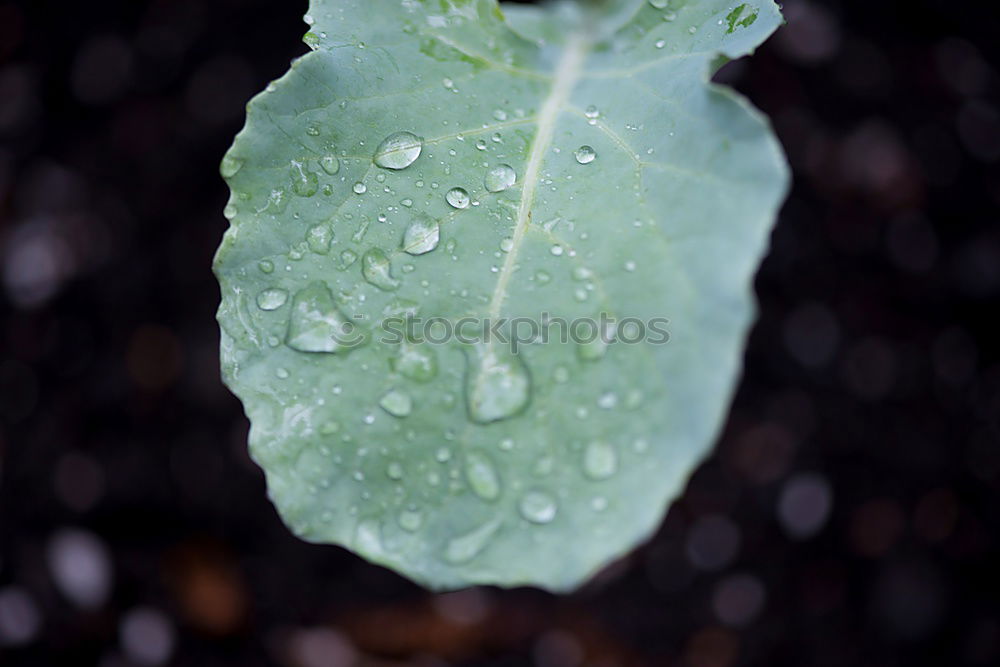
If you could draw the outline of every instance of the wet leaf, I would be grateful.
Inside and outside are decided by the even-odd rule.
[[[232,192],[225,214],[232,220],[214,263],[221,286],[222,365],[226,382],[243,402],[251,423],[250,452],[266,473],[270,495],[290,528],[306,540],[340,544],[435,589],[486,583],[569,590],[650,535],[716,436],[739,373],[743,343],[754,314],[751,282],[788,183],[785,162],[765,119],[736,94],[707,82],[713,64],[749,53],[781,23],[771,0],[619,0],[503,9],[492,0],[312,0],[306,43],[313,49],[248,105],[247,123],[221,165]],[[529,318],[539,324],[547,312],[552,338],[511,348],[498,342],[458,340],[452,335],[462,318]],[[576,321],[575,340],[557,340]],[[396,337],[406,317],[417,327]]]

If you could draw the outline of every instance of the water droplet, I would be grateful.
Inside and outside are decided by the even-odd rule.
[[[495,519],[482,525],[463,535],[450,539],[446,546],[444,556],[447,561],[454,564],[464,563],[471,560],[482,552],[502,523],[499,519]]]
[[[383,291],[392,291],[398,289],[401,283],[398,279],[392,278],[390,261],[385,252],[378,248],[372,248],[363,255],[362,262],[362,275],[367,282]]]
[[[494,500],[500,495],[500,479],[493,464],[486,454],[472,450],[465,457],[465,473],[470,487],[477,496],[486,500]]]
[[[498,109],[493,112],[494,118],[499,121],[507,121],[508,115],[504,110]]]
[[[618,396],[613,392],[605,392],[598,398],[597,403],[598,407],[608,410],[615,408],[618,403]]]
[[[302,197],[312,197],[318,190],[318,177],[316,173],[309,170],[305,164],[295,161],[291,161],[290,173],[292,180],[292,189],[295,194]]]
[[[280,379],[286,379],[291,376],[289,372],[286,368],[279,367],[275,372],[276,377]]]
[[[506,253],[509,252],[513,249],[514,242],[512,238],[508,237],[501,240],[500,245],[500,250]]]
[[[666,40],[662,39],[660,39],[655,42],[655,46],[657,49],[661,49],[665,47],[666,43]]]
[[[381,532],[378,523],[373,519],[367,519],[358,524],[355,535],[354,546],[359,552],[370,556],[376,554],[382,553],[383,550],[381,536]]]
[[[485,424],[514,416],[529,404],[531,392],[531,383],[528,370],[521,358],[500,346],[479,344],[467,352],[468,364],[466,391],[469,415],[473,421]]]
[[[649,4],[654,8],[659,9],[663,9],[667,7],[669,3],[669,0],[648,0]]]
[[[400,512],[397,518],[400,527],[409,532],[416,532],[422,526],[423,520],[423,514],[419,510],[407,508]]]
[[[600,114],[598,109],[595,105],[591,105],[586,108],[585,112],[585,116],[589,119],[594,119],[598,118]]]
[[[579,164],[587,164],[591,163],[595,160],[597,155],[593,148],[587,145],[583,145],[575,151],[574,155],[576,160]]]
[[[340,160],[335,156],[329,155],[320,159],[320,167],[329,175],[334,175],[338,173],[340,169]]]
[[[591,501],[591,508],[596,512],[603,512],[608,506],[608,501],[605,497],[601,496],[596,496]]]
[[[387,465],[386,473],[389,478],[396,481],[403,479],[404,475],[404,471],[402,465],[396,461],[392,461]]]
[[[402,418],[407,416],[411,413],[413,405],[411,397],[407,394],[401,391],[393,389],[386,393],[381,399],[379,405],[388,413],[393,416]]]
[[[385,138],[377,148],[374,157],[374,161],[378,166],[389,169],[398,170],[404,169],[414,163],[420,155],[422,148],[422,139],[409,132],[396,132]]]
[[[487,147],[485,140],[481,139],[480,139],[476,141],[476,148],[481,151],[485,151]]]
[[[230,203],[224,207],[223,212],[224,217],[228,220],[231,220],[235,218],[238,212],[237,208],[234,204]]]
[[[539,524],[546,524],[552,521],[555,517],[558,509],[555,500],[545,492],[535,490],[526,492],[521,498],[518,507],[522,517],[531,522]]]
[[[434,349],[428,345],[412,343],[404,341],[400,346],[399,354],[390,361],[393,370],[410,379],[420,382],[427,382],[434,378],[437,373],[437,358]]]
[[[272,311],[277,309],[286,303],[288,295],[286,290],[279,288],[271,288],[264,290],[257,295],[257,304],[260,309],[266,311]]]
[[[358,257],[356,253],[348,249],[341,252],[342,268],[346,269],[352,265],[357,261]]]
[[[367,187],[364,183],[360,182],[356,182],[353,187],[353,192],[359,195],[363,194],[367,192]]]
[[[564,253],[564,249],[561,245],[553,245],[550,249],[550,253],[554,256],[562,256]]]
[[[462,188],[456,187],[448,191],[446,195],[446,200],[448,204],[457,209],[464,209],[468,207],[470,203],[470,198],[468,192]]]
[[[261,260],[258,264],[258,268],[262,273],[269,274],[273,273],[274,269],[274,265],[272,261],[268,260]]]
[[[585,447],[583,462],[584,473],[590,478],[596,480],[606,479],[614,475],[618,467],[618,459],[617,454],[613,446],[603,441],[592,441]]]
[[[452,455],[450,450],[446,447],[441,447],[436,451],[435,456],[436,461],[440,463],[445,463],[450,460]]]
[[[419,214],[408,226],[404,233],[402,249],[410,255],[420,255],[434,250],[438,245],[440,238],[440,226],[438,222],[425,214]]]
[[[321,131],[319,127],[315,125],[307,125],[306,130],[307,136],[316,137],[320,135]]]
[[[515,184],[516,180],[516,174],[514,170],[510,165],[504,164],[500,164],[489,169],[484,179],[484,185],[489,192],[500,192],[506,190]]]
[[[535,279],[540,285],[544,285],[550,283],[552,278],[550,274],[543,270],[538,270],[535,275]]]
[[[330,228],[325,225],[318,225],[309,229],[307,233],[306,239],[309,246],[312,251],[318,254],[324,255],[329,252],[329,248],[333,238],[333,234]]]
[[[573,278],[578,281],[582,281],[590,279],[594,276],[593,271],[585,267],[580,266],[573,269],[572,274]]]
[[[296,293],[293,299],[292,309],[286,343],[290,348],[303,352],[312,352],[335,353],[343,350],[347,351],[363,344],[367,341],[367,335],[336,307],[332,293],[323,282],[315,282]]]
[[[220,173],[225,178],[230,178],[236,175],[242,167],[245,162],[241,159],[226,155],[223,159],[220,166]]]

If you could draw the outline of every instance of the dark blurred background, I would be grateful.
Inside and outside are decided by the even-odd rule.
[[[0,665],[365,667],[387,665],[535,665],[539,667],[946,666],[1000,664],[1000,225],[1000,78],[997,66],[999,9],[989,2],[787,0],[788,25],[750,61],[731,64],[720,74],[771,115],[794,169],[795,184],[757,282],[763,312],[749,344],[745,375],[717,453],[701,466],[653,540],[574,595],[558,597],[532,590],[476,589],[437,597],[340,549],[300,543],[279,521],[245,447],[247,425],[238,403],[219,382],[212,255],[227,224],[218,162],[242,123],[244,103],[302,52],[304,0],[126,0],[93,2],[0,2]]]

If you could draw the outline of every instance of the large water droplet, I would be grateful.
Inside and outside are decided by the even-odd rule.
[[[389,414],[396,417],[406,417],[411,413],[413,405],[411,397],[407,394],[399,390],[393,389],[386,393],[381,399],[379,404]]]
[[[333,238],[333,233],[327,225],[316,225],[307,231],[306,239],[309,246],[312,251],[318,254],[324,255],[329,252],[329,248]]]
[[[464,209],[468,207],[471,201],[468,192],[462,188],[457,187],[450,190],[446,193],[446,200],[448,204],[457,209]]]
[[[236,175],[242,167],[244,162],[241,159],[226,155],[223,159],[220,166],[220,173],[225,178],[230,178]]]
[[[486,500],[494,500],[500,495],[500,481],[497,471],[487,455],[476,451],[471,451],[465,457],[465,473],[470,486],[475,494]]]
[[[317,192],[319,187],[317,174],[309,169],[304,163],[296,161],[291,161],[290,173],[292,180],[292,189],[295,194],[302,197],[311,197]]]
[[[606,479],[614,475],[618,467],[618,459],[617,454],[613,446],[603,441],[591,441],[584,450],[583,468],[586,475],[592,479],[599,480]]]
[[[455,564],[467,562],[475,557],[484,549],[500,526],[502,522],[498,519],[494,519],[465,534],[449,540],[446,546],[444,556],[447,561]]]
[[[292,309],[286,341],[288,346],[301,352],[314,352],[333,353],[350,350],[367,342],[367,335],[337,308],[332,294],[323,282],[315,282],[296,293],[293,299]]]
[[[500,192],[506,190],[515,184],[516,180],[516,174],[514,170],[510,165],[504,164],[500,164],[489,169],[484,179],[484,185],[489,192]]]
[[[424,214],[420,214],[412,220],[405,231],[402,246],[404,251],[412,255],[420,255],[434,250],[438,245],[440,238],[440,226],[438,221]]]
[[[435,351],[428,345],[418,344],[405,341],[400,344],[399,354],[391,360],[393,370],[410,379],[420,382],[427,382],[434,378],[437,372],[437,359]]]
[[[531,392],[531,383],[528,370],[521,358],[501,346],[480,344],[467,351],[468,371],[466,387],[468,410],[471,419],[479,423],[489,423],[514,416],[528,405]]]
[[[574,154],[576,161],[581,164],[588,164],[592,162],[596,159],[597,155],[594,149],[588,145],[584,145],[577,149]]]
[[[378,166],[389,169],[398,170],[404,169],[414,163],[420,155],[422,148],[422,140],[414,134],[405,131],[391,134],[383,140],[376,150],[374,157],[374,161]]]
[[[270,311],[276,310],[286,303],[288,295],[286,290],[279,288],[272,288],[264,290],[257,295],[257,305],[261,310]]]
[[[521,498],[518,507],[521,514],[528,521],[539,524],[545,524],[551,522],[555,517],[558,509],[555,500],[545,492],[534,490],[525,493]]]
[[[385,252],[378,248],[373,248],[366,252],[362,259],[362,273],[365,280],[374,286],[384,291],[392,291],[397,289],[401,284],[399,280],[392,277],[390,261]]]

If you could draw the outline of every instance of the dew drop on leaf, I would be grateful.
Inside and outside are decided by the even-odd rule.
[[[340,169],[340,160],[335,156],[329,155],[320,159],[320,167],[329,175],[334,175],[338,173]]]
[[[497,471],[487,455],[481,452],[471,451],[465,456],[465,473],[470,487],[477,496],[486,500],[495,500],[500,494],[500,481]]]
[[[504,164],[500,164],[489,169],[484,179],[484,184],[487,190],[494,193],[503,191],[513,186],[516,181],[516,174],[514,170],[510,165]]]
[[[323,255],[327,254],[334,235],[327,225],[320,224],[310,228],[306,235],[306,239],[309,247],[313,252]]]
[[[466,388],[467,402],[470,419],[476,422],[485,424],[515,416],[529,404],[531,392],[531,380],[526,366],[520,357],[497,345],[479,344],[467,351],[468,369]]]
[[[304,163],[296,161],[292,161],[290,171],[292,182],[292,189],[295,194],[302,197],[311,197],[317,192],[319,187],[317,174],[309,169]]]
[[[266,311],[272,311],[277,309],[286,303],[288,295],[286,290],[279,288],[271,288],[261,291],[257,296],[257,304],[260,309]]]
[[[614,475],[618,467],[618,461],[617,454],[613,446],[604,441],[596,440],[589,443],[585,448],[583,460],[583,469],[587,477],[596,480],[606,479]]]
[[[402,245],[402,249],[410,255],[420,255],[434,250],[438,245],[440,238],[440,226],[438,222],[426,215],[422,214],[414,218],[405,230]]]
[[[258,267],[261,272],[265,274],[269,274],[273,273],[274,269],[274,265],[272,261],[268,260],[262,260],[258,263]]]
[[[523,518],[533,523],[540,524],[546,524],[551,522],[555,517],[558,509],[555,500],[548,494],[543,491],[532,490],[525,493],[519,501],[518,508]]]
[[[584,165],[591,163],[596,159],[597,155],[593,148],[588,145],[583,145],[575,151],[574,155],[577,162]]]
[[[399,513],[397,520],[401,528],[409,532],[416,532],[422,526],[423,520],[423,513],[416,509],[406,508]]]
[[[303,352],[312,352],[333,353],[358,347],[368,339],[354,323],[337,308],[332,294],[324,283],[317,281],[297,292],[293,298],[292,309],[286,343],[290,348]]]
[[[448,204],[457,209],[464,209],[468,207],[470,203],[470,198],[468,192],[462,188],[457,187],[449,190],[446,195],[446,200]]]
[[[392,291],[398,289],[401,283],[391,275],[391,266],[390,261],[385,252],[378,248],[372,248],[363,255],[362,262],[362,275],[368,283],[384,291]]]
[[[663,9],[667,7],[669,3],[669,0],[648,0],[648,3],[654,8],[659,9]]]
[[[223,158],[220,167],[220,173],[225,178],[230,178],[236,175],[243,166],[243,160],[228,155]]]
[[[391,360],[392,369],[405,377],[418,382],[428,382],[436,376],[438,367],[436,353],[433,348],[426,344],[421,344],[405,341],[400,345],[399,354]]]
[[[501,524],[500,519],[495,519],[478,527],[467,533],[449,540],[445,548],[444,557],[448,562],[456,564],[470,561],[483,551]]]
[[[388,413],[393,416],[402,418],[409,416],[412,411],[413,403],[411,397],[407,394],[401,391],[393,389],[386,393],[380,400],[379,405]]]
[[[364,183],[360,182],[356,182],[353,187],[354,193],[359,195],[363,194],[367,192],[367,187]]]
[[[380,143],[374,155],[374,161],[378,166],[389,169],[400,170],[407,168],[416,161],[422,151],[422,140],[414,134],[405,131],[391,134]]]

